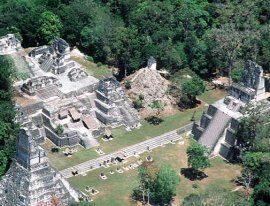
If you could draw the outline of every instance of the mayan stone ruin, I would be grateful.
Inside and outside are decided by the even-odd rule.
[[[96,91],[97,98],[95,99],[96,107],[97,107],[96,114],[97,118],[102,122],[107,125],[116,126],[124,125],[128,128],[135,128],[140,126],[139,121],[136,110],[132,108],[131,103],[126,96],[120,84],[115,77],[105,78],[105,79],[101,80]]]
[[[56,202],[60,205],[66,205],[72,202],[78,201],[79,196],[78,192],[71,188],[67,181],[49,165],[45,151],[39,146],[37,144],[32,135],[28,129],[21,129],[18,140],[16,155],[10,168],[0,182],[0,205],[7,206],[28,206],[55,205],[52,203]]]
[[[132,108],[130,100],[126,96],[119,82],[113,77],[103,79],[99,80],[94,77],[89,75],[83,67],[71,59],[70,52],[70,48],[66,41],[62,39],[56,39],[52,44],[39,47],[32,50],[28,55],[21,49],[20,42],[16,39],[14,35],[8,35],[0,39],[0,54],[12,54],[13,59],[23,62],[25,66],[22,71],[27,74],[28,78],[18,80],[14,83],[15,95],[15,109],[17,113],[16,121],[21,124],[22,129],[20,131],[16,155],[9,170],[0,182],[0,205],[10,206],[19,205],[24,206],[49,205],[53,205],[52,201],[57,201],[59,205],[66,205],[71,202],[78,201],[79,193],[73,190],[65,179],[50,166],[44,150],[39,146],[45,142],[46,138],[50,139],[52,143],[59,147],[72,147],[79,144],[86,148],[94,147],[99,145],[97,137],[104,134],[107,126],[115,127],[123,125],[129,130],[140,126],[137,111]],[[18,73],[22,67],[15,65]]]
[[[6,36],[0,37],[0,55],[10,54],[18,51],[22,49],[20,41],[16,38],[14,34],[7,34]]]
[[[240,83],[234,83],[230,86],[229,95],[222,99],[209,106],[206,112],[203,114],[199,123],[194,123],[192,131],[193,136],[195,140],[204,145],[208,147],[210,152],[212,156],[219,155],[226,159],[231,159],[233,154],[233,147],[235,144],[235,140],[234,135],[238,127],[239,121],[242,116],[243,118],[243,110],[247,104],[255,104],[258,102],[264,102],[268,105],[267,107],[270,111],[269,101],[265,101],[269,96],[269,87],[265,87],[266,80],[264,77],[262,67],[255,63],[251,61],[247,61],[245,65],[243,74],[242,79]]]
[[[118,81],[113,77],[101,80],[89,75],[83,67],[70,58],[70,48],[66,41],[62,39],[56,39],[51,45],[38,47],[32,50],[29,55],[25,55],[23,60],[28,64],[28,74],[29,78],[15,82],[14,87],[15,88],[16,108],[18,115],[16,120],[23,125],[29,127],[30,132],[35,131],[36,135],[34,137],[38,143],[43,143],[47,137],[57,146],[62,147],[74,146],[80,144],[86,148],[98,146],[99,144],[96,138],[104,133],[105,127],[110,126],[114,127],[123,125],[129,130],[140,126],[138,114],[124,93]],[[63,127],[63,131],[57,133],[57,125]]]
[[[171,110],[173,110],[174,106],[177,105],[177,98],[176,98],[169,94],[169,90],[172,83],[161,75],[160,70],[157,70],[157,65],[156,61],[154,57],[150,57],[147,62],[147,66],[138,70],[133,74],[130,75],[125,79],[131,82],[131,88],[126,90],[127,95],[133,100],[135,100],[141,95],[143,95],[143,107],[140,111],[140,114],[147,116],[150,114],[154,114],[155,112],[150,106],[154,101],[158,100],[163,102],[165,106],[163,111],[166,113],[170,113]]]

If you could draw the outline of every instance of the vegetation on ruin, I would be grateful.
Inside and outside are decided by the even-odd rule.
[[[260,205],[270,205],[270,178],[269,174],[270,168],[270,132],[269,134],[270,128],[269,122],[270,120],[270,115],[262,112],[265,108],[265,104],[258,104],[257,106],[253,106],[247,107],[245,112],[250,115],[243,117],[240,123],[239,129],[236,135],[237,139],[237,149],[239,150],[239,154],[238,159],[243,166],[243,169],[241,174],[237,180],[239,184],[243,185],[246,190],[246,192],[250,197],[250,204],[255,206]]]
[[[4,174],[7,170],[11,161],[11,159],[14,153],[15,147],[15,143],[16,137],[18,133],[18,125],[14,123],[15,114],[14,107],[13,99],[12,86],[14,75],[14,68],[13,64],[10,59],[5,56],[0,56],[0,113],[0,176]]]
[[[54,130],[57,135],[59,135],[63,134],[64,130],[64,126],[60,124],[58,124]]]
[[[93,76],[99,79],[100,79],[111,76],[112,75],[112,71],[110,70],[104,65],[100,67],[97,67],[97,65],[88,59],[85,59],[81,57],[78,57],[72,56],[71,59],[77,62],[85,68],[86,68],[88,73]]]

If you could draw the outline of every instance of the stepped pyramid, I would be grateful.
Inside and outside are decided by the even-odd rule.
[[[100,81],[96,93],[95,105],[97,109],[96,110],[96,117],[103,123],[110,126],[114,127],[124,125],[129,129],[136,128],[140,126],[138,114],[136,110],[132,108],[132,104],[125,94],[120,84],[115,77],[109,77]]]
[[[78,201],[78,193],[71,188],[66,180],[59,175],[54,169],[50,167],[45,151],[39,146],[38,146],[28,130],[24,129],[21,129],[18,142],[16,155],[10,168],[0,182],[0,206],[43,206],[57,205],[62,206],[67,205],[71,202]]]
[[[225,98],[220,100],[209,106],[207,111],[203,113],[200,122],[194,124],[192,130],[193,137],[201,144],[206,146],[212,156],[219,155],[228,160],[234,158],[235,149],[238,143],[235,134],[237,132],[240,120],[245,115],[245,109],[247,105],[255,105],[259,102],[263,102],[267,107],[266,111],[270,109],[270,105],[266,98],[270,95],[266,90],[265,85],[265,79],[262,67],[251,61],[247,61],[244,68],[241,82],[232,84],[229,89],[229,94]]]

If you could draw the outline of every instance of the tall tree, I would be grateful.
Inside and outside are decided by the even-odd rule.
[[[140,186],[135,188],[133,192],[133,196],[138,200],[142,200],[143,202],[154,203],[160,205],[165,205],[169,203],[175,194],[176,190],[176,186],[178,185],[180,180],[177,174],[171,166],[163,166],[159,169],[154,163],[144,162],[139,168],[139,174],[138,174]]]
[[[243,43],[243,36],[242,32],[237,30],[234,25],[235,24],[226,24],[221,26],[221,28],[213,30],[212,36],[216,43],[216,47],[213,49],[214,53],[224,58],[226,63],[226,71],[229,77],[231,83],[231,72],[234,67],[234,66],[236,59],[240,54]]]
[[[158,173],[154,183],[154,201],[160,205],[164,205],[169,204],[172,199],[176,194],[176,187],[179,183],[180,181],[179,177],[175,171],[171,166],[163,166]]]
[[[181,86],[182,90],[182,92],[183,96],[186,95],[187,99],[188,97],[187,103],[184,102],[184,104],[187,104],[192,108],[193,107],[196,105],[196,96],[197,96],[201,94],[205,91],[205,85],[202,79],[201,79],[196,75],[194,75],[189,79],[184,80]],[[183,101],[183,97],[182,98],[180,101]]]
[[[193,142],[187,149],[188,162],[188,166],[192,168],[197,176],[199,174],[198,172],[199,170],[203,170],[206,168],[210,167],[210,161],[208,156],[209,154],[208,149],[204,146],[200,144]]]
[[[52,12],[48,11],[46,11],[42,13],[39,21],[40,26],[38,30],[39,36],[42,43],[51,43],[55,38],[60,37],[60,35],[62,28],[62,24],[59,17]]]

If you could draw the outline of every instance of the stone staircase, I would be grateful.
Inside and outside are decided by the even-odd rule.
[[[136,115],[131,112],[133,111],[129,111],[132,109],[129,109],[125,106],[123,106],[119,108],[121,113],[123,117],[124,122],[126,125],[127,126],[132,128],[136,126],[138,124],[138,120]]]
[[[95,147],[100,145],[96,139],[92,137],[87,136],[85,137],[81,136],[80,139],[81,137],[81,142],[80,144],[87,149]]]
[[[231,117],[219,110],[217,110],[209,125],[208,125],[206,129],[203,133],[198,142],[208,147],[210,150],[211,151],[213,150],[215,145],[222,134],[226,128],[229,123],[231,119]]]
[[[48,58],[44,60],[40,66],[40,67],[43,71],[48,72],[53,64],[54,62],[54,60],[50,58]]]
[[[43,100],[45,100],[55,96],[62,97],[63,97],[63,93],[56,87],[58,86],[53,85],[51,86],[45,87],[40,89],[36,91],[37,96]]]

